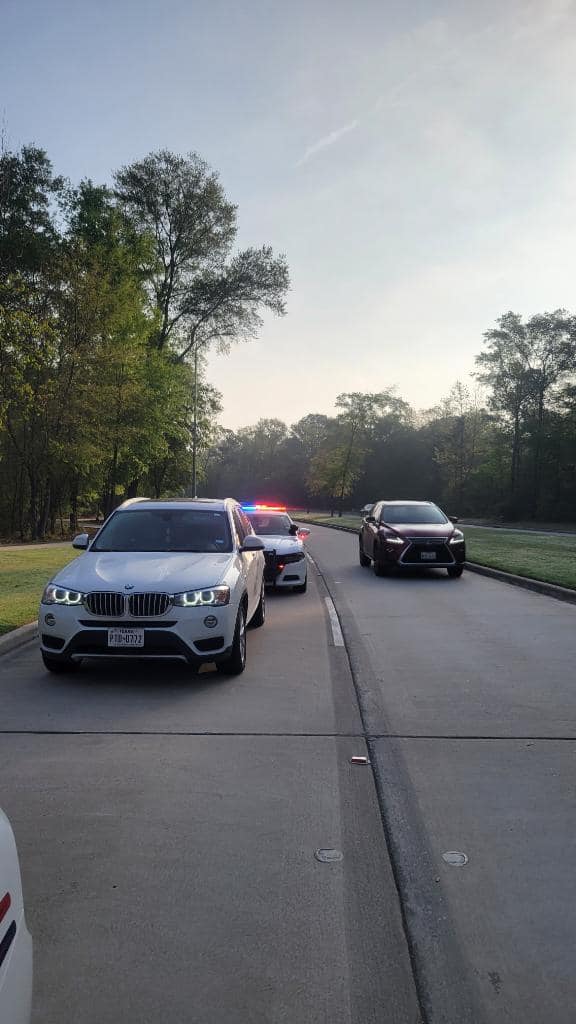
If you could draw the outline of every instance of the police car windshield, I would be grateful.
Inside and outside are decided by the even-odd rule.
[[[448,522],[447,518],[441,510],[434,506],[422,505],[384,505],[381,510],[380,518],[382,522],[389,524],[444,524]]]
[[[248,517],[256,534],[261,536],[280,535],[289,535],[292,523],[289,516],[283,514],[261,513],[249,513]]]
[[[92,551],[141,552],[229,552],[233,549],[227,513],[222,511],[187,509],[132,509],[116,512],[104,527],[91,547]]]

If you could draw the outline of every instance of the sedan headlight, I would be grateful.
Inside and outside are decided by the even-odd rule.
[[[456,530],[453,535],[449,542],[451,545],[464,543],[465,539],[464,535],[461,530]]]
[[[230,588],[227,586],[219,586],[208,589],[190,591],[174,595],[174,605],[178,607],[191,607],[220,606],[227,605],[230,600]]]
[[[48,584],[45,589],[41,600],[43,604],[51,605],[51,604],[71,606],[81,605],[83,600],[83,594],[74,590],[52,584]]]

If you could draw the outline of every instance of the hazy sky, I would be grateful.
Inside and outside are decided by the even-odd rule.
[[[240,245],[268,243],[288,256],[293,283],[284,320],[268,319],[259,340],[209,362],[209,377],[224,395],[223,425],[234,427],[275,415],[290,423],[310,411],[330,412],[338,392],[397,386],[400,394],[418,407],[431,406],[471,372],[483,332],[508,308],[526,315],[562,306],[576,308],[576,0],[449,2],[442,0],[162,0],[52,0],[0,0],[0,105],[11,148],[32,141],[46,149],[59,173],[106,182],[114,169],[155,149],[196,150],[219,172],[229,197],[239,205]]]

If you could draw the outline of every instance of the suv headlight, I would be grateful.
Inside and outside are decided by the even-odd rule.
[[[81,605],[83,600],[83,594],[74,590],[52,584],[48,584],[46,587],[42,596],[41,603],[49,605],[54,604],[59,605],[74,606]]]
[[[191,607],[220,606],[227,605],[230,600],[230,588],[227,586],[218,586],[216,587],[190,591],[174,595],[174,606],[179,607]]]
[[[449,542],[451,545],[463,543],[465,540],[464,534],[459,530],[455,530],[453,535]]]
[[[394,534],[384,534],[384,539],[387,544],[404,545],[405,541],[400,537]]]

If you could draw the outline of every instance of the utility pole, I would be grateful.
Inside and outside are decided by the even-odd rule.
[[[194,390],[193,413],[193,450],[192,473],[192,481],[193,497],[197,498],[197,439],[198,417],[198,350],[197,343],[194,344]]]

